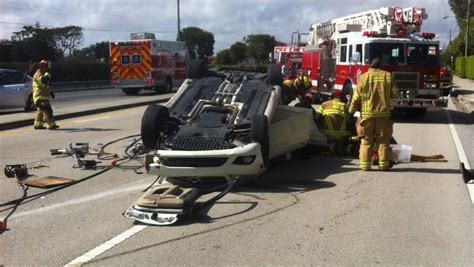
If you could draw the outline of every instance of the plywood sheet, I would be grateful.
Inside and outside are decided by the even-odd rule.
[[[65,184],[72,183],[74,180],[67,178],[58,177],[52,176],[48,176],[46,177],[34,177],[21,181],[24,185],[35,187],[44,188],[48,188]]]

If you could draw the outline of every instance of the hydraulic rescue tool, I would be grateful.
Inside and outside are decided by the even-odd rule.
[[[74,168],[95,169],[97,165],[101,161],[90,160],[86,160],[80,159],[85,157],[85,155],[90,154],[89,149],[89,143],[75,143],[74,147],[72,143],[69,144],[69,149],[50,149],[51,156],[52,155],[62,155],[71,156],[75,159],[75,163],[72,168]]]

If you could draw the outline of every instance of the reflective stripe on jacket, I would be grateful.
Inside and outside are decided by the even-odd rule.
[[[347,114],[345,110],[345,104],[338,99],[332,99],[334,100],[327,101],[322,104],[319,111],[323,117],[323,124],[321,130],[328,138],[334,140],[338,140],[343,137],[350,135],[346,128],[347,120]]]
[[[370,68],[369,71],[360,76],[357,86],[352,98],[351,104],[349,108],[349,113],[352,114],[360,108],[362,118],[381,117],[389,117],[391,108],[390,103],[390,99],[398,96],[398,89],[392,77],[391,73],[383,70]]]
[[[50,98],[50,92],[49,83],[44,83],[42,79],[46,77],[50,79],[51,77],[50,73],[46,72],[42,75],[40,71],[38,71],[34,74],[32,83],[33,99],[34,103],[35,103],[39,100],[49,100]]]

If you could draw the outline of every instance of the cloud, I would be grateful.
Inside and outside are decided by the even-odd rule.
[[[84,28],[85,46],[98,42],[128,38],[130,32],[139,31],[153,31],[159,39],[175,40],[177,33],[177,1],[169,0],[139,0],[135,1],[117,0],[25,0],[21,1],[4,0],[0,2],[0,39],[9,39],[12,32],[17,31],[25,24],[31,25],[37,22],[44,26],[57,27],[76,25]],[[284,42],[289,42],[293,31],[307,32],[311,24],[364,11],[393,5],[393,1],[383,0],[367,0],[363,1],[347,0],[247,0],[181,0],[181,27],[197,26],[214,34],[216,42],[214,52],[226,48],[250,34],[269,34]],[[423,25],[422,31],[436,32],[442,46],[446,45],[450,29],[454,38],[459,31],[447,0],[399,0],[397,5],[407,7],[412,5],[426,8],[429,18]],[[451,16],[443,21],[443,16]]]

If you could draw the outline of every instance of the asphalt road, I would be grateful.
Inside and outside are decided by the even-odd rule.
[[[143,226],[123,217],[121,213],[138,198],[155,177],[137,173],[129,168],[141,166],[141,162],[128,162],[128,168],[116,168],[86,180],[80,180],[98,171],[74,169],[72,157],[50,157],[48,149],[65,147],[71,142],[89,142],[92,146],[139,133],[141,117],[145,106],[58,121],[62,127],[57,131],[34,131],[31,126],[0,132],[0,165],[24,163],[31,167],[38,165],[48,166],[29,170],[31,175],[66,177],[80,182],[58,191],[30,188],[27,192],[27,198],[17,207],[7,203],[23,195],[13,179],[1,178],[0,183],[0,216],[6,216],[13,211],[8,220],[8,230],[0,234],[0,266],[61,266],[79,258],[94,266],[141,265],[195,266],[212,265],[252,266],[276,265],[425,265],[474,266],[474,244],[473,207],[468,192],[459,172],[459,159],[444,110],[430,110],[422,121],[415,122],[399,119],[395,125],[395,138],[399,143],[412,145],[414,153],[424,155],[443,154],[449,162],[443,163],[425,163],[415,162],[396,165],[391,172],[360,172],[357,167],[357,160],[318,155],[314,155],[273,166],[254,187],[241,187],[228,194],[207,212],[199,212],[175,225],[167,227]],[[131,137],[107,147],[107,152],[123,155],[125,147],[131,142]],[[454,126],[469,133],[473,126],[461,129],[464,124],[455,121]],[[102,165],[109,166],[110,160],[103,160]],[[461,114],[451,111],[453,118]]]

